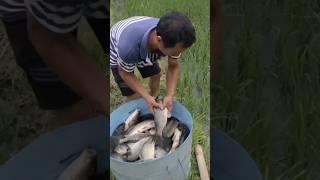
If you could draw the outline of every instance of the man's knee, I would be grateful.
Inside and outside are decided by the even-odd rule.
[[[137,99],[141,97],[141,95],[137,93],[134,94],[126,97],[126,102]]]
[[[150,79],[151,81],[156,80],[160,80],[161,76],[161,73],[157,73],[159,74],[156,74],[150,77]]]

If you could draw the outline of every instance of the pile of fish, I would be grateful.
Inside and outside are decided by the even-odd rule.
[[[185,125],[181,123],[175,118],[170,116],[166,108],[160,109],[154,109],[154,115],[142,117],[140,117],[140,110],[136,109],[132,112],[123,124],[118,127],[111,138],[112,147],[111,156],[122,161],[134,162],[139,160],[143,160],[154,159],[159,158],[173,151],[179,147],[183,143],[186,138],[188,134],[188,129]],[[162,99],[157,99],[158,103],[162,103]]]

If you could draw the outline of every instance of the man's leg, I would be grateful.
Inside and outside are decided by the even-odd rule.
[[[138,69],[140,73],[143,78],[148,78],[149,76],[149,81],[150,95],[154,97],[158,96],[160,92],[160,83],[161,73],[161,69],[157,61],[151,66],[139,67],[138,68]]]
[[[108,61],[109,53],[109,43],[110,35],[109,33],[110,27],[109,23],[110,25],[109,19],[99,19],[91,18],[87,17],[87,20],[94,33],[100,44],[102,48],[106,58],[105,59],[106,63]],[[109,114],[109,101],[110,97],[109,95],[110,90],[109,85],[110,79],[109,77],[110,73],[108,72],[107,71],[109,68],[109,63],[107,63],[106,66],[107,66],[105,70],[106,70],[107,88],[106,91],[107,95],[107,102],[106,100],[107,108],[106,113]]]
[[[137,99],[141,97],[142,96],[137,93],[134,94],[130,96],[127,96],[126,98],[126,102]]]
[[[118,67],[114,67],[112,68],[111,69],[112,73],[116,83],[117,83],[118,86],[122,95],[125,97],[126,97],[126,102],[137,99],[141,96],[133,91],[124,81],[121,77],[118,70]]]
[[[55,124],[58,126],[63,125],[77,121],[86,119],[95,115],[92,109],[95,105],[90,102],[84,100],[73,91],[57,77],[57,75],[50,70],[35,50],[29,40],[27,30],[26,19],[13,22],[4,22],[4,23],[10,43],[14,52],[17,64],[23,69],[29,81],[37,99],[40,108],[47,110],[54,110],[56,117]],[[77,35],[75,31],[73,35]]]
[[[154,97],[158,96],[160,92],[160,83],[161,73],[158,73],[158,74],[151,76],[149,80],[150,95]]]

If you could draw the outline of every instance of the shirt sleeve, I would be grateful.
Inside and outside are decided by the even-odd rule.
[[[128,63],[122,60],[120,56],[119,56],[117,60],[118,64],[121,68],[122,69],[127,72],[133,72],[136,66],[136,64],[130,63]]]
[[[25,0],[25,4],[27,9],[33,16],[38,22],[51,31],[58,33],[68,33],[72,31],[78,27],[82,14],[83,0],[74,1],[56,0]]]
[[[134,42],[130,42],[127,38],[122,38],[118,43],[118,53],[117,62],[120,67],[127,72],[133,72],[136,66],[135,60],[138,58],[137,55],[136,46]]]

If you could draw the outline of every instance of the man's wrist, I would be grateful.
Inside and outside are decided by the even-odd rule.
[[[169,98],[173,99],[174,98],[174,94],[172,93],[168,94],[167,93],[166,97]]]

